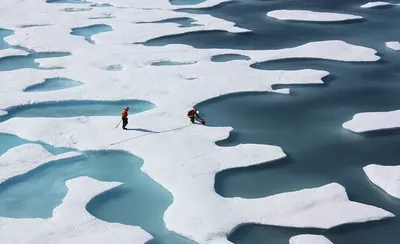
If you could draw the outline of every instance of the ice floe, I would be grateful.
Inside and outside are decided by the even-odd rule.
[[[267,145],[241,144],[234,147],[217,147],[214,142],[227,138],[232,128],[209,128],[197,125],[190,126],[169,112],[158,111],[154,109],[131,117],[131,128],[146,129],[156,133],[144,132],[140,130],[125,131],[115,128],[116,117],[83,117],[56,119],[36,118],[14,118],[0,124],[0,131],[16,134],[22,138],[39,140],[61,147],[72,147],[80,150],[103,149],[115,149],[126,150],[145,159],[142,170],[170,191],[174,197],[174,202],[167,210],[164,218],[168,229],[201,243],[211,243],[225,238],[235,228],[244,223],[256,223],[283,226],[300,227],[331,228],[342,224],[363,222],[393,217],[391,213],[376,207],[350,201],[343,187],[335,183],[317,188],[280,194],[258,199],[224,198],[214,192],[214,178],[216,173],[222,170],[239,167],[244,167],[277,160],[286,156],[279,147]],[[159,148],[156,154],[152,148]],[[157,123],[160,118],[164,123]]]
[[[355,15],[347,14],[335,13],[323,12],[319,12],[304,10],[275,10],[267,13],[267,16],[277,19],[282,20],[308,21],[315,22],[335,22],[340,21],[338,22],[353,20],[358,20],[364,17]]]
[[[400,110],[394,110],[396,111],[382,112],[373,112],[359,113],[353,116],[352,120],[343,123],[343,128],[359,133],[363,132],[379,130],[391,129],[400,128]]]
[[[385,43],[387,47],[392,49],[396,51],[400,51],[400,42],[396,41],[392,41],[394,42],[387,42]]]
[[[29,55],[29,53],[23,50],[17,49],[7,48],[9,49],[4,49],[0,50],[0,59],[2,58],[16,56],[25,56]]]
[[[95,196],[103,192],[120,185],[120,183],[114,182],[101,182],[88,177],[80,177],[65,182],[69,190],[61,205],[54,209],[52,218],[48,219],[25,219],[21,218],[17,219],[0,217],[0,234],[3,243],[17,243],[21,244],[42,243],[57,243],[61,244],[80,243],[119,243],[123,244],[138,243],[144,243],[153,237],[137,226],[130,226],[114,223],[108,223],[98,219],[87,212],[85,208],[86,204]]]
[[[289,243],[292,244],[333,244],[330,240],[323,236],[319,235],[303,234],[305,235],[298,235],[291,238],[290,237]]]
[[[373,8],[386,6],[395,5],[400,5],[400,4],[396,4],[388,2],[380,1],[377,1],[373,2],[369,2],[361,6],[361,8]]]
[[[396,198],[400,199],[400,166],[387,166],[371,164],[363,168],[364,171],[372,183],[373,183],[379,187],[392,196]]]

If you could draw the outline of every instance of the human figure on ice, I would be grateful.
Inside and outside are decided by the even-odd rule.
[[[121,114],[121,118],[123,122],[122,128],[125,130],[127,129],[126,127],[128,123],[128,115],[129,107],[127,107],[123,110],[122,110]]]
[[[200,121],[200,123],[204,125],[205,124],[205,120],[200,117],[199,115],[199,111],[194,108],[193,108],[189,111],[188,111],[187,115],[190,119],[191,123],[194,124],[195,122],[195,118],[197,117]]]

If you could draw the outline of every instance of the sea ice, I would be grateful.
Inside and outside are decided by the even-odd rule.
[[[305,235],[301,235],[293,236],[289,241],[290,244],[333,244],[332,242],[325,237],[320,235],[316,235],[304,234]]]
[[[195,125],[189,126],[186,116],[187,109],[204,100],[231,93],[251,91],[273,91],[271,86],[275,84],[321,84],[328,71],[307,69],[290,71],[276,70],[267,71],[250,68],[248,62],[210,62],[214,55],[235,54],[247,56],[254,62],[292,58],[311,58],[358,62],[373,62],[380,59],[375,50],[335,40],[307,43],[297,47],[275,50],[264,50],[197,49],[186,45],[170,45],[159,47],[132,44],[161,37],[198,31],[222,30],[234,33],[250,32],[232,23],[204,14],[195,14],[171,11],[178,8],[194,8],[214,6],[228,0],[209,0],[198,5],[174,6],[165,0],[141,1],[109,0],[114,7],[94,8],[89,11],[63,12],[67,4],[50,4],[40,0],[25,1],[3,0],[0,10],[0,23],[6,28],[11,29],[16,33],[4,39],[11,45],[19,45],[37,52],[50,51],[64,51],[73,54],[67,57],[35,58],[41,67],[65,67],[58,70],[19,69],[0,73],[0,79],[13,82],[1,82],[0,93],[2,100],[0,110],[7,110],[12,107],[47,102],[78,100],[120,100],[135,99],[148,101],[156,105],[154,109],[130,116],[129,131],[114,128],[120,120],[119,116],[89,117],[85,116],[68,118],[13,118],[0,124],[0,131],[16,134],[33,141],[42,141],[57,146],[76,148],[80,150],[99,150],[118,149],[130,152],[144,159],[143,171],[171,192],[175,200],[164,215],[167,228],[201,243],[228,243],[226,236],[236,227],[247,222],[282,226],[328,228],[348,223],[355,223],[392,217],[391,213],[376,207],[350,201],[343,187],[335,183],[316,188],[276,195],[258,199],[224,198],[216,193],[214,187],[214,175],[221,170],[267,163],[285,157],[285,153],[277,146],[267,145],[241,144],[234,147],[218,147],[214,142],[227,138],[232,128],[213,128]],[[97,242],[102,243],[142,243],[152,237],[137,227],[106,223],[88,214],[84,208],[92,197],[120,183],[103,183],[84,177],[66,182],[70,190],[63,203],[55,209],[53,218],[47,220],[37,219],[0,219],[0,235],[5,243],[73,243]],[[42,94],[22,92],[25,88],[49,77],[67,77],[71,79],[85,81],[85,86]],[[101,24],[112,26],[114,31],[94,36],[97,45],[91,45],[82,38],[70,34],[72,28]],[[200,25],[183,28],[173,23],[136,23],[160,21],[173,18],[192,18]],[[163,60],[182,63],[193,62],[178,69],[150,65]],[[110,72],[105,68],[111,64],[124,64],[124,69],[118,72]],[[48,24],[50,20],[52,25],[33,28],[20,28],[27,24]],[[116,18],[94,19],[101,16],[112,16]],[[16,161],[20,155],[6,153],[12,156]],[[65,111],[55,115],[62,117]],[[186,78],[197,78],[190,82]],[[102,0],[97,3],[108,3]]]
[[[144,243],[153,238],[147,233],[137,226],[130,226],[114,223],[108,223],[98,219],[87,212],[85,208],[86,204],[95,196],[103,192],[120,185],[120,183],[114,182],[101,182],[88,177],[80,177],[65,182],[69,190],[61,205],[54,209],[52,218],[48,219],[26,219],[22,218],[18,219],[0,217],[0,234],[2,243],[17,243],[21,244],[44,243],[57,243],[61,244],[80,243],[97,243],[101,244],[118,243],[125,244],[138,243]]]
[[[328,229],[342,224],[363,222],[393,217],[391,213],[379,208],[355,202],[349,200],[343,187],[335,183],[317,188],[307,189],[295,192],[284,193],[258,199],[224,198],[214,192],[214,176],[219,171],[237,167],[244,167],[277,160],[286,156],[279,147],[266,145],[241,144],[234,147],[217,147],[214,142],[229,137],[230,128],[212,128],[195,125],[189,126],[170,112],[161,111],[157,108],[134,116],[130,119],[134,122],[134,128],[144,128],[158,133],[150,133],[139,130],[126,131],[114,129],[118,118],[111,117],[64,118],[60,119],[40,118],[14,118],[0,124],[0,131],[15,134],[30,140],[39,140],[61,147],[73,147],[82,150],[93,150],[113,149],[126,150],[145,159],[142,170],[172,193],[175,201],[167,210],[164,218],[168,229],[200,243],[211,243],[224,238],[235,228],[244,223],[254,223],[293,227],[311,227]],[[163,123],[157,123],[158,119],[151,118],[162,118]],[[63,133],[63,137],[58,137],[59,133]],[[156,154],[152,148],[158,148]]]
[[[373,183],[379,187],[392,196],[396,198],[400,199],[400,166],[385,166],[372,164],[363,168],[364,171],[372,183]]]
[[[400,128],[400,110],[394,110],[396,111],[382,112],[371,112],[361,113],[355,114],[351,120],[342,124],[343,128],[359,133],[363,132],[379,130],[391,129]]]
[[[80,156],[82,154],[77,152],[72,152],[66,153],[59,155],[54,155],[48,152],[45,148],[38,144],[25,144],[20,146],[15,147],[7,151],[7,152],[0,156],[0,183],[1,183],[10,178],[18,175],[23,174],[35,168],[52,161],[74,157]]]
[[[293,20],[300,21],[323,22],[335,22],[340,21],[338,22],[353,20],[358,20],[364,17],[355,15],[348,14],[344,14],[324,12],[319,12],[303,10],[275,10],[267,13],[267,16],[277,19],[282,20]]]
[[[392,41],[394,42],[387,42],[385,43],[387,47],[392,49],[396,51],[400,51],[400,42],[396,41]]]

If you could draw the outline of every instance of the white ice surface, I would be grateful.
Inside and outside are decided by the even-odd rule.
[[[80,156],[82,154],[77,152],[71,152],[58,155],[54,155],[50,153],[42,146],[38,144],[25,144],[20,146],[15,147],[7,151],[7,152],[0,156],[0,183],[1,183],[10,178],[24,173],[49,162],[52,161],[74,157]]]
[[[400,4],[396,4],[388,2],[380,1],[377,1],[373,2],[369,2],[361,6],[361,8],[372,8],[385,6],[396,5],[400,5]]]
[[[3,58],[11,56],[25,56],[29,55],[29,53],[25,51],[17,49],[13,49],[9,48],[8,49],[4,49],[0,50],[0,58]]]
[[[323,236],[319,235],[304,234],[302,235],[293,236],[289,241],[290,244],[333,244],[330,240]]]
[[[400,199],[400,166],[385,166],[372,164],[363,168],[370,181],[379,187],[392,196]]]
[[[115,128],[116,117],[82,117],[58,119],[44,118],[15,118],[0,124],[0,131],[16,134],[23,138],[39,140],[61,147],[73,147],[81,150],[104,149],[118,149],[127,151],[144,158],[143,170],[172,193],[175,201],[167,210],[164,217],[168,229],[172,230],[200,243],[226,243],[226,237],[236,226],[247,222],[282,226],[328,228],[347,223],[354,223],[393,217],[391,213],[376,207],[350,201],[343,187],[335,183],[320,187],[296,192],[285,193],[257,199],[223,198],[214,192],[214,177],[217,172],[231,168],[248,166],[276,160],[286,156],[279,147],[266,145],[241,144],[234,147],[217,147],[215,141],[227,138],[231,128],[210,128],[196,125],[180,128],[188,125],[174,114],[154,110],[131,116],[131,128],[142,128],[163,133],[154,134],[137,131],[125,131]],[[160,119],[164,123],[157,123]]]
[[[334,22],[339,21],[354,20],[361,19],[364,17],[355,15],[347,14],[335,13],[323,12],[319,12],[304,10],[275,10],[267,13],[267,16],[277,19],[282,20],[292,20],[301,21],[324,22]]]
[[[396,51],[400,51],[400,42],[396,41],[391,41],[393,42],[387,42],[385,43],[387,47],[392,49]]]
[[[49,4],[41,0],[0,0],[0,22],[3,28],[11,29],[16,33],[5,38],[11,45],[20,45],[36,51],[62,51],[71,52],[72,56],[34,60],[44,67],[65,67],[59,70],[42,70],[26,69],[0,73],[0,80],[11,80],[0,85],[1,111],[20,105],[41,102],[71,100],[104,100],[141,99],[153,102],[157,108],[130,117],[129,127],[160,131],[166,133],[150,134],[138,131],[125,131],[114,129],[119,117],[84,117],[57,119],[35,118],[15,118],[0,124],[0,131],[13,133],[34,141],[40,140],[53,145],[76,148],[82,150],[120,149],[128,151],[144,159],[143,170],[173,194],[174,202],[168,209],[164,218],[168,228],[200,243],[228,243],[226,236],[238,225],[249,222],[284,226],[330,228],[341,224],[374,220],[394,216],[386,211],[375,207],[349,201],[344,188],[337,184],[330,184],[322,187],[257,199],[223,198],[214,192],[214,177],[217,172],[229,168],[249,166],[282,158],[286,155],[279,147],[267,145],[239,145],[235,147],[217,147],[215,141],[225,139],[229,134],[230,128],[212,128],[195,125],[176,130],[169,130],[188,125],[186,110],[204,100],[230,93],[250,91],[272,91],[273,84],[320,84],[328,72],[308,69],[288,71],[251,69],[249,65],[254,62],[292,58],[315,58],[341,61],[372,62],[379,60],[375,50],[335,40],[308,43],[297,47],[275,50],[262,50],[198,49],[185,45],[169,45],[160,47],[131,44],[159,37],[197,31],[222,30],[234,33],[248,32],[233,23],[207,15],[170,11],[184,6],[173,6],[166,0],[153,0],[151,6],[145,1],[109,0],[116,7],[98,8],[82,12],[62,12],[69,4]],[[85,189],[72,188],[66,200],[80,203],[61,205],[66,217],[43,220],[25,220],[1,219],[7,231],[11,229],[11,239],[21,234],[23,229],[28,243],[54,243],[54,238],[72,237],[67,230],[73,230],[73,240],[66,238],[66,242],[88,243],[87,235],[100,225],[99,233],[110,226],[92,217],[89,222],[96,226],[81,223],[78,214],[88,217],[84,207],[88,199],[82,201],[80,194],[92,193],[91,197],[105,190],[96,188],[97,184],[76,183],[85,185]],[[26,87],[52,77],[64,77],[83,82],[82,86],[52,92],[24,93]],[[108,24],[114,30],[92,36],[96,44],[90,44],[81,37],[70,35],[71,29],[95,24]],[[131,243],[141,243],[149,236],[138,228],[111,224],[120,228],[127,228],[127,233],[117,233],[114,237],[130,239]],[[136,23],[178,18],[187,17],[194,19],[199,26],[183,28],[173,23]],[[212,56],[233,53],[249,56],[252,60],[216,63],[210,61]],[[195,62],[194,64],[181,66],[154,66],[150,64],[161,60],[177,62]],[[105,67],[116,64],[123,65],[124,70],[115,72],[107,71]],[[214,6],[224,0],[211,0],[193,7]],[[26,24],[47,25],[28,28],[19,28]],[[102,16],[115,16],[110,19],[92,19]],[[38,233],[35,227],[45,222]],[[48,235],[51,226],[56,235]],[[288,92],[287,88],[278,92]]]
[[[352,120],[345,122],[342,126],[346,129],[359,133],[364,132],[378,130],[391,129],[400,128],[400,110],[394,110],[396,111],[382,112],[373,112],[359,113],[353,116]]]
[[[17,219],[0,217],[0,229],[1,243],[26,244],[38,243],[45,244],[51,243],[55,244],[88,243],[104,244],[115,243],[121,244],[144,243],[153,238],[140,228],[135,226],[129,226],[116,223],[108,223],[98,219],[87,212],[85,208],[86,204],[95,196],[105,191],[120,185],[122,183],[112,182],[101,182],[88,177],[80,177],[65,182],[69,190],[61,205],[53,210],[53,216],[48,219],[42,219],[38,218],[32,219],[25,219],[21,218]]]

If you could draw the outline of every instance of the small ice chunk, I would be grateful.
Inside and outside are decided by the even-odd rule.
[[[387,47],[396,51],[400,51],[400,42],[396,41],[390,41],[392,42],[387,42],[385,43]]]

